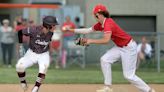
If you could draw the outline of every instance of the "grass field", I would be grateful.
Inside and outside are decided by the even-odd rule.
[[[54,67],[50,67],[47,73],[46,79],[44,82],[48,84],[66,84],[64,83],[71,84],[102,84],[103,82],[103,77],[99,66],[88,66],[84,69],[82,69],[76,66],[72,66],[74,67],[63,69],[55,69]],[[137,71],[137,75],[141,77],[143,79],[148,83],[155,84],[164,84],[164,74],[163,72],[159,73],[158,74],[154,68],[148,68],[144,69],[142,68]],[[15,68],[0,68],[0,83],[3,84],[14,84],[19,83],[19,81],[16,73]],[[112,75],[113,77],[113,83],[116,84],[128,83],[123,77],[121,69],[121,65],[119,64],[115,64],[112,69],[113,69]],[[36,66],[28,69],[27,70],[27,79],[28,83],[34,83],[38,73],[38,67],[37,69]]]

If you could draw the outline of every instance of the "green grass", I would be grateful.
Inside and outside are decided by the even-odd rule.
[[[50,67],[50,68],[47,73],[46,80],[43,82],[52,84],[54,83],[59,84],[63,84],[65,83],[70,84],[74,83],[77,84],[97,84],[102,84],[103,82],[103,78],[102,73],[99,66],[87,66],[87,68],[86,69],[82,69],[78,67],[75,67],[77,66],[66,69],[54,69],[54,67]],[[153,70],[145,70],[139,69],[141,70],[137,71],[137,75],[138,75],[148,83],[155,83],[160,84],[164,83],[164,74],[163,72],[159,73]],[[10,83],[19,83],[19,80],[16,73],[15,68],[0,68],[0,82],[1,84]],[[120,64],[115,64],[117,65],[114,65],[112,74],[113,78],[113,82],[114,84],[121,83],[129,83],[123,77],[122,73],[121,66]],[[27,69],[27,79],[28,83],[34,83],[38,73],[38,69],[34,67]]]

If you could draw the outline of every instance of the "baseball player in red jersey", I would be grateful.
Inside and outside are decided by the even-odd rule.
[[[113,92],[111,87],[112,83],[112,77],[111,68],[111,64],[112,64],[118,60],[120,57],[122,61],[123,74],[125,78],[126,79],[132,84],[138,88],[141,92],[155,92],[155,90],[151,88],[141,79],[137,76],[135,75],[137,58],[137,45],[136,43],[131,36],[124,31],[115,23],[113,19],[109,17],[109,13],[107,9],[104,5],[100,4],[99,4],[94,7],[93,12],[94,16],[97,21],[98,22],[91,27],[92,28],[75,29],[71,29],[72,32],[78,33],[85,34],[96,31],[100,31],[104,33],[103,37],[99,39],[82,39],[83,43],[83,45],[96,44],[107,44],[111,39],[115,44],[117,46],[115,46],[109,50],[102,56],[100,60],[101,62],[101,66],[104,77],[104,84],[105,86],[101,89],[97,90],[97,92]],[[67,30],[67,28],[64,29]]]
[[[25,75],[26,75],[25,69],[31,66],[36,63],[38,63],[39,69],[39,73],[35,83],[35,85],[32,90],[32,92],[38,92],[39,88],[42,83],[42,82],[45,78],[46,72],[49,66],[50,62],[50,51],[49,53],[50,48],[50,44],[51,38],[55,29],[55,25],[57,25],[56,17],[50,16],[45,16],[47,17],[43,18],[43,25],[39,26],[29,27],[23,30],[18,32],[18,36],[20,45],[21,48],[22,42],[22,36],[25,35],[30,37],[29,48],[25,55],[21,58],[18,61],[16,65],[16,69],[18,76],[20,79],[21,87],[22,87],[24,91],[26,91],[28,87],[27,88],[27,83],[25,79]],[[22,53],[21,51],[20,53]]]

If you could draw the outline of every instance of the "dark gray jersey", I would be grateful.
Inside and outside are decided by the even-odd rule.
[[[43,27],[41,26],[36,26],[32,27],[29,27],[25,29],[22,31],[23,35],[29,36],[30,38],[29,47],[33,52],[38,53],[43,53],[49,50],[49,46],[51,39],[51,38],[53,34],[53,32],[49,32],[46,34],[42,32]]]

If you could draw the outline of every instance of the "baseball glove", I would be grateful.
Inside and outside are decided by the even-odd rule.
[[[76,45],[85,46],[87,46],[86,42],[87,44],[87,38],[77,38],[75,41]]]

